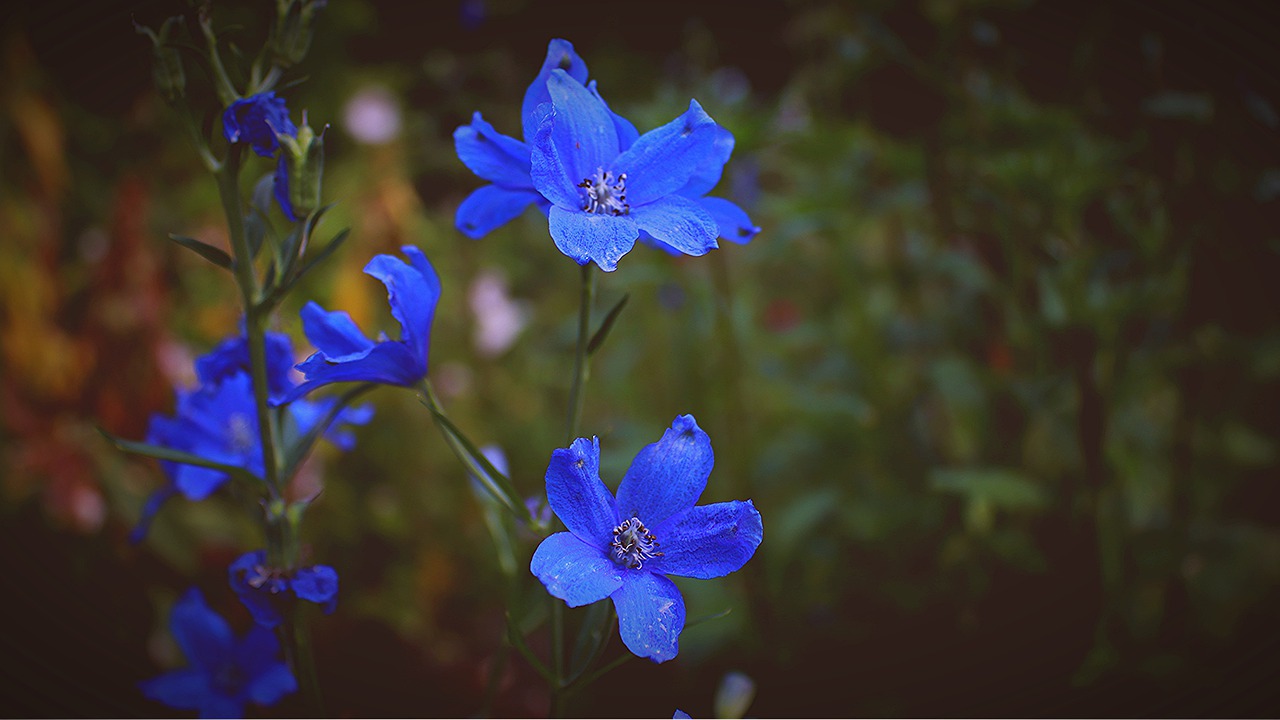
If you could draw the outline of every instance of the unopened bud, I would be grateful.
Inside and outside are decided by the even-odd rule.
[[[281,150],[275,181],[275,195],[286,215],[295,221],[307,216],[320,205],[324,159],[323,136],[327,126],[318,135],[308,126],[305,113],[302,124],[295,135],[278,134]]]
[[[174,16],[164,21],[158,34],[148,27],[135,24],[135,28],[139,34],[147,35],[153,43],[153,76],[157,89],[165,100],[172,103],[182,98],[185,92],[185,74],[180,55],[176,47],[170,43],[170,35],[183,21],[182,16]]]
[[[270,41],[270,47],[276,64],[288,68],[300,62],[306,55],[311,44],[314,31],[314,23],[319,11],[325,7],[327,0],[277,0],[277,17]]]

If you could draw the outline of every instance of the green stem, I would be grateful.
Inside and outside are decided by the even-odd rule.
[[[272,500],[283,496],[277,463],[275,422],[269,406],[265,341],[266,316],[262,314],[258,301],[259,289],[245,227],[238,180],[242,150],[242,145],[234,144],[229,149],[227,159],[216,175],[234,255],[235,276],[240,289],[245,315],[245,328],[250,358],[254,395],[263,454],[265,477]]]
[[[421,401],[431,412],[433,418],[447,443],[458,459],[471,474],[476,477],[489,493],[520,522],[533,530],[536,524],[528,508],[521,502],[514,486],[505,475],[497,471],[489,461],[446,415],[429,380],[424,379],[418,386]]]
[[[300,694],[309,708],[308,714],[313,717],[324,717],[323,706],[313,654],[310,647],[310,636],[308,628],[296,606],[287,614],[281,627],[282,644],[285,648],[286,658],[298,681]]]
[[[553,681],[551,685],[551,701],[550,716],[556,718],[565,717],[564,648],[564,603],[556,597],[548,594],[550,605],[551,659],[551,670],[553,677]]]
[[[590,315],[596,287],[596,277],[592,270],[592,263],[581,266],[581,287],[577,343],[575,355],[575,369],[570,394],[567,423],[566,446],[571,444],[578,436],[580,422],[585,400],[584,386],[589,375],[588,346],[590,339]]]

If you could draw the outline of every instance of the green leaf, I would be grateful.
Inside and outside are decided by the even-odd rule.
[[[996,507],[1007,509],[1041,508],[1047,505],[1048,499],[1045,490],[1030,478],[1014,470],[998,468],[963,468],[959,469],[936,469],[930,475],[930,488],[936,491],[957,493],[972,499],[988,503]]]
[[[263,485],[264,481],[243,467],[229,465],[209,460],[203,457],[166,447],[142,442],[126,440],[113,435],[100,427],[98,431],[117,448],[126,452],[168,461],[204,467],[224,472],[236,479],[252,484]]]
[[[223,250],[193,238],[170,233],[167,237],[174,242],[195,252],[208,261],[226,270],[232,270],[232,258]]]
[[[587,348],[587,354],[592,356],[602,344],[606,338],[616,320],[630,299],[627,292],[609,312],[602,322],[599,328],[589,341]]]
[[[362,395],[376,387],[376,383],[363,383],[341,395],[338,402],[333,404],[323,418],[313,426],[295,442],[289,443],[286,452],[286,458],[284,474],[284,478],[290,478],[305,459],[315,444],[341,412]]]

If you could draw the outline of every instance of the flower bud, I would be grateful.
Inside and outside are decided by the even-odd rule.
[[[147,27],[135,24],[135,28],[139,34],[146,34],[153,43],[153,77],[157,88],[164,99],[171,103],[181,99],[185,92],[185,74],[183,65],[177,48],[169,43],[169,36],[184,19],[180,16],[173,16],[164,21],[158,33]]]
[[[307,55],[313,36],[315,19],[319,11],[327,5],[327,0],[277,0],[277,17],[270,41],[270,47],[276,64],[284,68],[290,67],[300,62]]]
[[[278,134],[278,138],[281,148],[275,179],[274,194],[286,216],[295,221],[307,216],[320,205],[324,158],[323,145],[323,136],[327,126],[317,135],[307,123],[304,112],[303,122],[294,135]]]

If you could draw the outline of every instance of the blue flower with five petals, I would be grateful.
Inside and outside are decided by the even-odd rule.
[[[244,554],[229,566],[228,574],[231,586],[258,624],[267,627],[275,627],[283,622],[284,616],[291,605],[299,599],[319,604],[327,615],[336,609],[338,588],[338,574],[332,567],[322,565],[310,566],[287,571],[269,566],[265,550],[259,550]]]
[[[239,641],[235,638],[228,623],[207,606],[200,591],[192,588],[174,605],[170,617],[171,633],[188,660],[188,667],[172,671],[143,682],[139,686],[145,696],[179,710],[197,710],[201,717],[216,718],[243,717],[246,704],[251,702],[260,706],[271,706],[298,689],[296,680],[286,664],[278,659],[279,645],[274,632],[256,624]]]
[[[454,133],[455,146],[459,159],[479,177],[490,182],[470,194],[457,209],[455,221],[456,227],[468,237],[479,238],[516,217],[531,205],[536,205],[545,212],[550,205],[535,188],[530,173],[531,150],[527,142],[533,138],[538,126],[537,108],[551,101],[545,85],[553,69],[563,70],[579,84],[585,83],[588,75],[587,67],[568,41],[554,38],[549,44],[547,54],[538,74],[526,90],[521,111],[524,142],[499,133],[476,111],[471,123],[457,128]]]
[[[410,259],[408,264],[396,256],[382,254],[374,257],[364,268],[365,273],[383,282],[387,289],[392,314],[401,326],[401,340],[383,339],[376,343],[363,334],[345,311],[326,311],[313,300],[301,310],[304,333],[318,350],[296,367],[305,374],[305,381],[289,394],[290,399],[299,397],[317,388],[334,382],[359,381],[411,387],[427,376],[428,368],[429,336],[435,310],[441,291],[440,281],[433,267],[418,248],[406,245],[401,251]]]
[[[280,148],[277,134],[295,136],[298,130],[291,119],[284,99],[276,96],[274,92],[268,91],[237,100],[225,109],[223,115],[223,134],[229,143],[246,142],[259,156],[270,157]]]
[[[604,271],[614,271],[618,260],[629,251],[642,231],[683,254],[699,256],[717,247],[718,226],[715,219],[696,201],[680,194],[697,172],[717,163],[717,125],[694,99],[682,116],[629,142],[628,133],[615,122],[613,114],[593,88],[584,87],[561,70],[553,70],[547,84],[551,109],[545,110],[532,143],[531,171],[535,188],[552,203],[548,216],[551,234],[561,252],[583,265],[593,261]]]
[[[599,478],[599,440],[579,438],[569,448],[555,449],[545,477],[550,506],[569,530],[548,536],[535,551],[530,568],[551,594],[574,608],[611,597],[617,612],[622,640],[632,653],[660,662],[676,657],[686,611],[680,591],[667,575],[707,579],[724,576],[741,568],[751,558],[763,538],[762,520],[752,501],[735,501],[695,506],[706,485],[714,461],[710,441],[690,414],[677,417],[661,439],[640,451],[621,482],[615,498]]]

